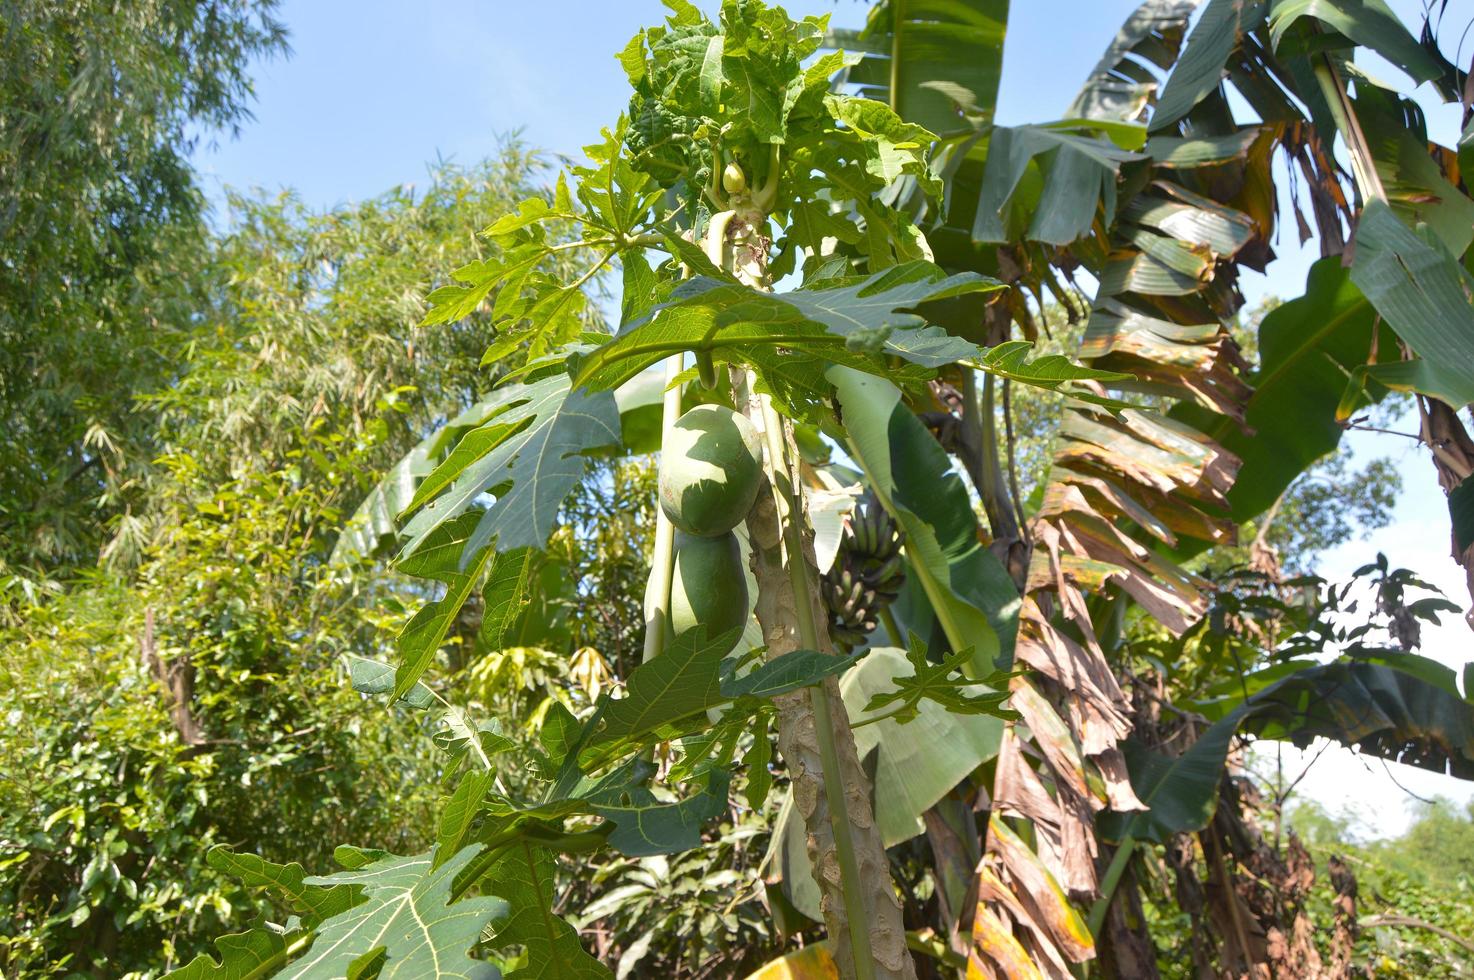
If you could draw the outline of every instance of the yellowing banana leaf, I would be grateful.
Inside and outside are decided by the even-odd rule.
[[[787,954],[766,964],[758,970],[748,975],[744,980],[839,980],[838,969],[826,943],[819,941],[796,952]]]

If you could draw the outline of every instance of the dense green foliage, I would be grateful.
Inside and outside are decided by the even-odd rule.
[[[211,281],[196,272],[211,248],[202,218],[204,202],[188,158],[193,141],[249,119],[249,59],[285,52],[285,29],[274,18],[274,0],[238,3],[161,0],[122,4],[30,0],[7,6],[0,28],[0,241],[0,451],[6,463],[0,476],[0,576],[42,580],[49,572],[90,564],[109,537],[110,524],[145,499],[138,480],[160,448],[151,418],[134,413],[134,398],[167,386],[211,299]]]
[[[469,403],[479,382],[474,324],[421,329],[424,255],[465,258],[474,230],[521,193],[538,171],[534,157],[510,147],[502,158],[470,170],[444,170],[419,192],[405,187],[345,211],[315,215],[292,199],[232,199],[231,228],[195,266],[212,304],[193,326],[188,353],[173,384],[140,394],[131,411],[153,427],[147,438],[165,454],[137,475],[147,502],[109,529],[111,562],[27,601],[18,595],[4,609],[4,687],[14,695],[0,743],[0,784],[11,802],[0,824],[6,855],[0,886],[17,928],[0,959],[8,970],[154,970],[189,957],[243,899],[239,886],[204,862],[209,845],[229,842],[273,859],[322,863],[345,836],[416,845],[435,796],[425,761],[431,747],[418,721],[366,710],[347,682],[348,657],[381,657],[410,596],[386,573],[352,576],[328,560],[343,522],[364,492],[435,420]],[[164,676],[183,676],[190,722],[182,729]],[[104,519],[84,509],[71,515],[79,523]]]

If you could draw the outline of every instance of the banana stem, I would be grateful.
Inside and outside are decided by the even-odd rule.
[[[857,980],[873,980],[875,967],[866,926],[867,920],[857,857],[850,827],[837,747],[834,740],[829,698],[826,688],[820,685],[809,690],[823,769],[823,781],[835,846],[841,872],[841,890]],[[782,418],[767,395],[759,395],[774,491],[778,500],[787,570],[794,595],[800,640],[807,649],[819,650],[820,644],[803,550],[802,527],[803,516],[796,479],[788,466]]]
[[[674,550],[674,527],[657,502],[656,513],[657,521],[651,571],[645,606],[645,631],[642,660],[648,662],[659,656],[664,649],[665,627],[668,618],[673,574]],[[684,354],[677,354],[667,358],[665,374],[666,387],[663,400],[662,429],[662,446],[681,413],[681,386],[674,382],[684,368]]]

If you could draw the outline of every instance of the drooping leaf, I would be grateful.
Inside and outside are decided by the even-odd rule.
[[[391,855],[360,869],[306,879],[308,884],[361,887],[367,900],[322,922],[310,948],[278,975],[285,980],[338,980],[382,951],[385,959],[377,975],[384,980],[449,980],[466,977],[482,966],[467,955],[487,924],[508,914],[509,906],[503,899],[489,896],[449,901],[453,880],[480,849],[472,845],[432,870],[432,853],[405,858]]]
[[[1412,380],[1427,386],[1419,390],[1444,400],[1457,411],[1474,399],[1474,300],[1474,281],[1437,239],[1421,237],[1403,224],[1386,204],[1373,200],[1366,205],[1356,227],[1356,252],[1349,276],[1398,335],[1422,358],[1421,370]]]
[[[1114,219],[1117,203],[1116,181],[1121,164],[1143,158],[1139,153],[1121,149],[1108,139],[1051,126],[994,127],[987,150],[987,162],[971,237],[977,242],[992,243],[1027,240],[1065,246],[1088,234],[1100,214],[1108,226]],[[1031,167],[1037,170],[1039,182],[1024,180]]]
[[[1149,0],[1136,8],[1124,23],[1065,114],[1069,118],[1106,119],[1138,121],[1155,93],[1156,81],[1142,71],[1141,62],[1149,62],[1162,71],[1169,68],[1174,61],[1189,21],[1201,0]]]
[[[1406,28],[1400,18],[1381,0],[1271,0],[1269,7],[1270,40],[1278,52],[1285,48],[1286,37],[1302,18],[1312,18],[1358,45],[1376,52],[1403,70],[1418,84],[1437,78],[1443,73],[1437,60],[1426,51]]]
[[[1149,126],[1151,132],[1164,130],[1184,117],[1206,96],[1218,87],[1225,73],[1228,61],[1241,33],[1255,27],[1263,19],[1263,5],[1243,0],[1210,0],[1188,37],[1185,47],[1166,83]]]
[[[469,541],[480,521],[480,514],[467,513],[434,527],[420,539],[415,551],[400,562],[401,570],[410,575],[438,580],[446,585],[446,592],[440,600],[425,604],[405,625],[398,638],[400,662],[396,670],[392,698],[402,698],[409,694],[431,664],[454,620],[479,579],[493,552],[485,548],[472,554],[469,566],[464,563]]]
[[[698,277],[686,283],[648,318],[581,360],[574,382],[598,390],[616,387],[675,350],[705,350],[722,360],[752,365],[775,394],[794,393],[811,398],[826,398],[830,389],[821,372],[829,362],[844,363],[868,371],[906,376],[908,372],[887,367],[882,355],[893,355],[926,371],[910,370],[910,376],[926,377],[933,368],[979,354],[974,346],[926,323],[910,310],[930,300],[1002,288],[1000,284],[976,274],[948,276],[929,262],[912,262],[842,285],[775,293]]]
[[[933,585],[925,590],[939,617],[953,624],[953,634],[973,641],[973,655],[963,667],[968,677],[978,680],[1008,666],[1011,660],[1019,607],[1019,596],[1002,564],[979,542],[977,520],[962,479],[952,468],[946,453],[929,434],[921,422],[901,401],[899,390],[887,381],[837,366],[828,373],[837,390],[843,425],[853,458],[862,465],[871,486],[905,531],[907,557],[911,567]]]
[[[857,86],[862,96],[893,107],[901,117],[942,136],[991,124],[997,97],[1008,14],[1008,0],[932,0],[926,3],[880,3],[873,8],[863,32],[833,31],[826,40],[827,46],[862,52],[862,58],[843,75],[844,83]]]
[[[548,850],[522,839],[506,847],[486,874],[490,889],[508,902],[511,911],[499,925],[491,942],[494,947],[524,946],[527,950],[526,965],[507,974],[507,980],[610,980],[612,973],[584,949],[574,928],[553,911],[558,899],[554,856]]]
[[[1170,757],[1146,748],[1132,738],[1124,742],[1124,752],[1134,792],[1150,808],[1146,811],[1103,814],[1097,822],[1101,835],[1120,841],[1128,836],[1145,841],[1164,842],[1176,833],[1201,829],[1207,825],[1215,810],[1218,790],[1229,745],[1242,719],[1242,714],[1234,713],[1207,728],[1184,753]]]
[[[611,393],[571,390],[567,376],[556,374],[525,384],[504,385],[499,409],[478,428],[467,433],[447,460],[422,485],[412,507],[433,496],[406,525],[404,556],[420,551],[435,530],[468,510],[488,493],[496,494],[465,538],[459,567],[469,566],[494,539],[499,552],[525,547],[542,549],[551,533],[560,504],[585,472],[584,454],[620,445],[620,429],[617,409]],[[493,439],[477,435],[495,431]]]
[[[242,933],[223,935],[215,940],[215,945],[221,954],[218,962],[206,953],[201,953],[185,965],[164,975],[165,980],[257,980],[273,975],[289,958],[292,948],[304,935],[300,932],[279,931],[268,926]]]
[[[769,767],[772,757],[772,745],[769,730],[769,718],[767,713],[761,713],[758,726],[754,733],[752,746],[742,760],[747,770],[747,784],[745,800],[750,808],[756,812],[761,812],[772,787],[773,779]]]
[[[730,774],[726,769],[706,769],[696,793],[675,802],[662,802],[645,786],[632,785],[587,797],[593,812],[616,825],[609,837],[609,845],[631,858],[681,852],[701,845],[701,826],[727,809]]]
[[[1317,665],[1272,667],[1228,684],[1223,699],[1198,706],[1216,720],[1183,754],[1172,758],[1128,741],[1126,755],[1134,789],[1151,810],[1132,814],[1108,814],[1102,818],[1102,832],[1111,836],[1160,841],[1173,833],[1202,829],[1214,812],[1219,784],[1231,739],[1239,730],[1304,746],[1319,737],[1356,747],[1359,751],[1465,778],[1474,778],[1474,706],[1464,700],[1453,686],[1452,672],[1436,662],[1405,654],[1382,663],[1353,657]]]

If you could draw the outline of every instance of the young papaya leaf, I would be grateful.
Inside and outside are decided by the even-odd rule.
[[[480,514],[473,531],[466,536],[459,567],[466,568],[493,539],[499,552],[525,547],[543,548],[553,527],[558,508],[585,471],[585,454],[620,445],[619,413],[611,393],[570,390],[567,375],[555,374],[524,384],[505,385],[503,409],[461,439],[476,451],[456,452],[429,477],[416,496],[413,507],[434,495],[406,525],[404,555],[412,555],[423,547],[434,530],[468,510],[487,494],[495,492],[495,499]],[[492,440],[477,435],[487,430],[497,433]]]
[[[420,539],[415,551],[400,561],[400,569],[407,574],[440,581],[446,585],[446,592],[441,599],[426,604],[405,624],[397,640],[400,662],[396,670],[392,697],[397,700],[409,694],[429,666],[445,638],[451,624],[469,596],[492,554],[488,548],[473,553],[471,565],[463,564],[469,541],[479,524],[481,514],[467,513],[433,527]]]
[[[589,797],[588,802],[595,813],[616,825],[609,838],[609,844],[626,856],[639,857],[682,852],[701,845],[701,824],[726,812],[731,774],[725,769],[710,767],[705,772],[702,787],[692,796],[673,803],[660,802],[646,786],[631,785]]]
[[[215,945],[221,954],[218,962],[206,953],[201,953],[184,966],[164,975],[164,980],[253,980],[270,976],[287,961],[307,933],[300,931],[286,931],[262,926],[243,933],[223,935],[215,940]]]
[[[893,267],[860,280],[777,294],[739,284],[698,277],[681,284],[668,302],[657,307],[651,315],[579,361],[573,384],[599,390],[617,387],[675,350],[703,350],[735,363],[749,363],[760,371],[771,369],[779,347],[786,359],[798,353],[892,375],[881,355],[892,355],[928,371],[957,360],[978,357],[978,348],[933,326],[911,310],[923,303],[960,295],[1001,289],[1003,284],[973,273],[949,276],[930,262],[916,261]],[[822,376],[811,381],[825,389]]]
[[[981,684],[957,673],[972,657],[971,648],[958,651],[936,664],[928,659],[926,644],[914,633],[910,633],[906,657],[912,668],[911,675],[896,675],[896,688],[874,695],[864,708],[867,715],[890,718],[902,725],[917,719],[923,700],[935,702],[954,714],[988,714],[1005,719],[1018,718],[1017,713],[1001,707],[1009,697],[1006,674],[994,675]]]
[[[950,624],[949,635],[971,639],[974,653],[963,667],[968,677],[977,681],[1011,664],[1021,600],[1002,563],[979,542],[977,520],[964,482],[952,468],[948,455],[901,400],[900,391],[891,383],[837,365],[827,373],[837,392],[844,430],[854,459],[864,468],[868,483],[905,532],[907,559],[927,586],[926,593],[943,624]]]
[[[439,748],[453,755],[475,751],[485,761],[483,768],[489,768],[489,758],[515,748],[517,743],[502,733],[500,722],[495,719],[478,723],[469,718],[463,709],[453,707],[445,710],[440,717],[440,727],[432,737],[434,744]]]
[[[725,663],[719,692],[724,698],[735,700],[742,698],[769,698],[821,682],[824,678],[842,674],[864,656],[867,651],[863,649],[847,656],[827,654],[811,650],[799,650],[766,662],[740,678],[733,675],[730,661]]]
[[[363,868],[305,879],[308,884],[362,888],[367,900],[324,921],[309,949],[277,976],[286,980],[330,980],[353,975],[356,967],[382,951],[384,962],[377,975],[383,980],[446,980],[468,976],[482,965],[467,955],[488,923],[506,916],[511,909],[504,899],[488,896],[449,901],[453,879],[480,850],[479,845],[465,848],[435,868],[432,853],[409,857],[387,856]]]
[[[346,654],[349,667],[351,684],[354,690],[364,694],[375,695],[387,694],[393,691],[395,684],[395,667],[384,662]],[[434,699],[430,690],[417,681],[401,699],[408,706],[418,709],[426,709],[433,705]]]
[[[743,763],[747,771],[747,785],[744,800],[753,811],[760,813],[771,790],[773,779],[769,767],[772,757],[772,745],[769,730],[770,720],[767,712],[760,714],[758,724],[753,734],[753,744],[743,758]]]
[[[514,842],[499,854],[486,876],[492,891],[507,901],[511,911],[498,927],[491,942],[494,947],[524,946],[528,953],[525,964],[507,973],[507,980],[610,980],[613,974],[582,947],[576,930],[565,920],[553,912],[558,889],[553,853],[525,839]]]

